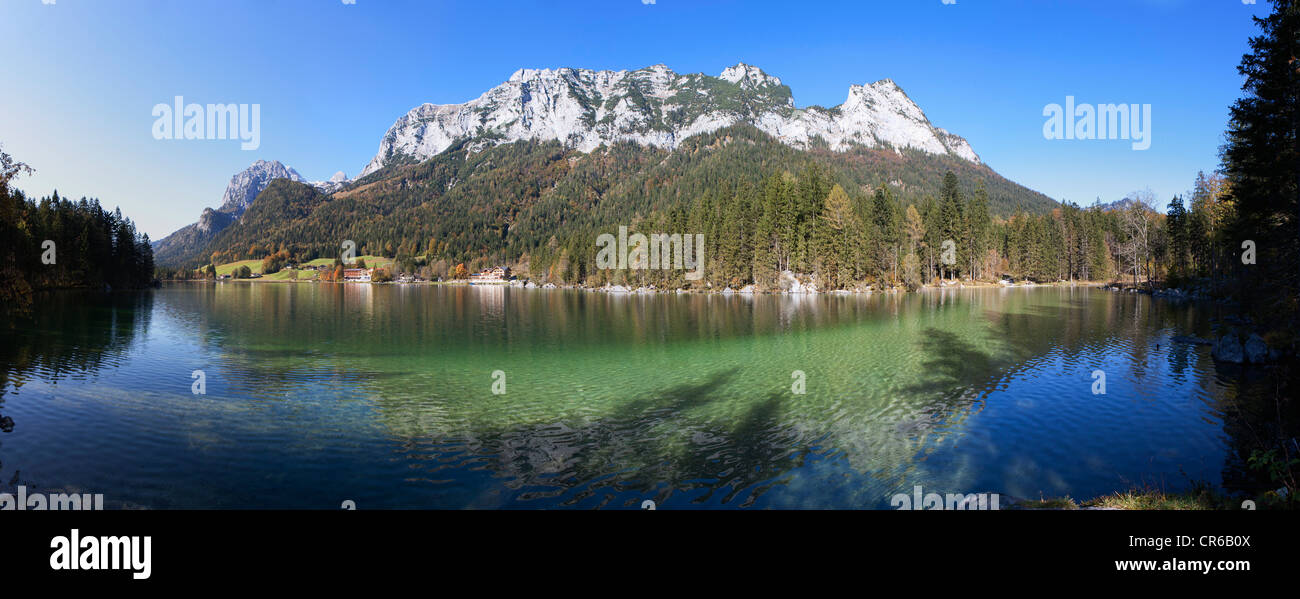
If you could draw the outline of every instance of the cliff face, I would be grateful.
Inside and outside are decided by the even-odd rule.
[[[520,69],[506,81],[467,103],[446,105],[422,104],[397,120],[383,137],[377,154],[359,175],[366,176],[401,158],[420,162],[443,151],[459,140],[474,139],[480,147],[524,140],[556,140],[585,152],[621,140],[672,150],[684,139],[739,123],[749,123],[786,144],[803,149],[819,140],[838,152],[852,146],[912,148],[935,154],[948,154],[978,163],[979,158],[964,139],[932,125],[918,106],[890,79],[850,87],[845,103],[832,108],[796,108],[789,87],[755,67],[739,63],[715,77],[699,74],[677,74],[662,64],[634,71],[595,71],[584,69]]]

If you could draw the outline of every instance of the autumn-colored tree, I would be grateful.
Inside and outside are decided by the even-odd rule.
[[[264,258],[262,262],[263,267],[262,270],[263,274],[273,274],[281,270],[287,263],[289,259],[289,253],[285,250],[281,250]]]
[[[821,274],[831,289],[847,286],[855,276],[855,268],[861,255],[862,226],[846,192],[841,186],[835,184],[825,200],[816,232],[818,256]]]
[[[910,242],[910,249],[912,253],[916,253],[919,243],[925,238],[926,230],[923,219],[921,215],[914,205],[909,205],[905,211],[904,230],[907,237]]]
[[[921,287],[922,281],[921,276],[919,259],[915,253],[909,252],[904,258],[902,262],[902,276],[903,282],[909,290],[915,290]]]

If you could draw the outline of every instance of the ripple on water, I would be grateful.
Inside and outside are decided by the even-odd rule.
[[[888,507],[888,495],[920,485],[941,492],[1096,495],[1147,478],[1191,477],[1218,482],[1226,451],[1222,401],[1232,388],[1204,355],[1169,345],[1172,334],[1203,335],[1206,324],[1176,307],[1148,306],[1134,319],[1131,298],[1055,289],[817,298],[626,297],[542,291],[264,285],[172,288],[159,291],[124,333],[35,336],[11,335],[0,412],[16,421],[0,449],[0,480],[21,469],[23,478],[47,484],[106,489],[122,502],[162,507],[233,506],[335,507],[345,497],[378,507],[636,507],[644,497],[669,505],[713,507]],[[193,370],[205,371],[206,395],[191,394]],[[492,394],[493,371],[506,373],[506,394]],[[1106,394],[1092,394],[1095,369],[1106,374]],[[795,371],[802,372],[806,392],[794,393]]]

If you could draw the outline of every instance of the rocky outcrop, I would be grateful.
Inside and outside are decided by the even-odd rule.
[[[282,178],[307,183],[296,170],[277,161],[258,160],[247,168],[233,175],[222,196],[222,203],[218,209],[205,208],[197,222],[186,226],[152,244],[156,263],[166,266],[178,265],[192,258],[194,253],[203,247],[219,233],[237,221],[265,188],[274,180]],[[339,171],[329,181],[308,183],[324,193],[331,193],[350,183],[345,174]]]
[[[278,161],[257,160],[249,167],[233,176],[222,197],[222,203],[218,211],[227,213],[237,218],[252,204],[256,197],[272,180],[286,178],[296,182],[305,182],[304,178],[291,168],[287,167]]]
[[[979,158],[966,140],[933,125],[915,102],[891,79],[850,87],[845,101],[837,107],[796,107],[789,87],[756,67],[742,63],[725,69],[717,78],[702,74],[678,74],[662,64],[632,71],[597,71],[575,68],[518,70],[505,82],[462,104],[422,104],[398,119],[383,137],[377,154],[359,175],[359,179],[390,164],[407,160],[419,162],[438,154],[460,141],[473,139],[477,148],[523,140],[558,141],[584,152],[621,141],[673,150],[685,138],[745,122],[789,145],[803,149],[822,143],[836,152],[856,146],[910,148],[933,154],[952,155],[979,164]]]
[[[1267,344],[1258,334],[1251,334],[1247,339],[1243,345],[1243,352],[1245,361],[1254,364],[1259,364],[1271,361],[1271,353]]]
[[[1239,364],[1244,362],[1244,352],[1242,346],[1236,334],[1229,333],[1222,336],[1214,345],[1212,349],[1212,356],[1216,361]]]
[[[1212,350],[1212,356],[1216,361],[1234,364],[1265,364],[1276,360],[1280,356],[1278,351],[1270,349],[1266,342],[1259,334],[1251,333],[1243,342],[1238,334],[1230,332],[1219,338],[1214,344]]]

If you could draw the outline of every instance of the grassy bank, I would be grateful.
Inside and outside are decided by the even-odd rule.
[[[316,280],[320,272],[313,267],[328,266],[334,264],[334,258],[320,258],[300,264],[300,269],[285,268],[271,274],[251,280],[260,281],[290,282]],[[252,274],[263,274],[263,260],[257,259],[237,261],[214,266],[218,276],[228,275],[233,277],[235,272],[246,265]],[[366,255],[357,257],[358,261],[363,261],[368,268],[392,268],[394,260],[390,258]],[[198,269],[200,275],[205,269]]]
[[[1199,484],[1187,491],[1172,493],[1152,487],[1137,488],[1121,491],[1080,502],[1068,496],[1016,501],[1011,507],[1015,509],[1039,509],[1062,510],[1090,509],[1133,510],[1235,510],[1248,509],[1244,504],[1246,498],[1226,495],[1206,485]],[[1271,490],[1252,499],[1256,509],[1295,509],[1297,504]]]

